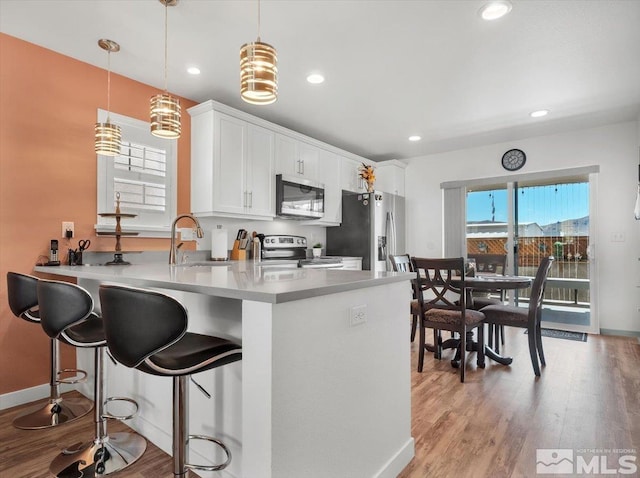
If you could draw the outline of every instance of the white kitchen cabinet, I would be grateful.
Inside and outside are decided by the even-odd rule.
[[[212,110],[206,110],[192,116],[191,208],[194,214],[205,216],[219,216],[244,217],[256,219],[272,219],[274,215],[274,153],[275,133],[232,116]]]
[[[366,186],[365,182],[360,175],[360,169],[362,162],[343,157],[341,159],[341,179],[342,189],[354,192],[366,192]]]
[[[324,215],[321,219],[310,221],[304,221],[302,225],[335,226],[340,225],[342,218],[341,206],[342,192],[342,188],[340,179],[341,175],[341,157],[329,151],[323,149],[319,149],[318,164],[318,175],[317,180],[324,185]]]
[[[342,258],[342,266],[343,264],[342,270],[362,270],[362,258],[348,258],[344,257],[346,258]]]
[[[291,176],[317,181],[318,179],[318,167],[320,148],[282,134],[276,134],[276,173]]]
[[[376,180],[374,189],[401,196],[405,196],[405,174],[406,164],[396,160],[391,160],[378,163],[375,166]]]

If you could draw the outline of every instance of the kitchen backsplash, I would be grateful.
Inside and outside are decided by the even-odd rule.
[[[250,233],[253,231],[264,234],[284,234],[304,236],[307,240],[308,247],[312,247],[312,245],[319,242],[325,245],[326,233],[326,228],[319,226],[305,226],[294,220],[254,221],[243,219],[219,218],[210,217],[199,218],[200,223],[205,235],[203,239],[198,240],[197,250],[210,250],[211,246],[212,230],[216,229],[217,225],[222,225],[227,232],[227,248],[231,250],[238,229],[245,229]]]

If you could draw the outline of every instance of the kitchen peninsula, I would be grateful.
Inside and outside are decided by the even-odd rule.
[[[158,263],[123,266],[84,266],[36,267],[35,272],[73,277],[96,298],[100,282],[158,289],[180,300],[188,310],[190,331],[233,338],[243,343],[243,361],[193,377],[214,397],[210,400],[192,387],[189,432],[213,435],[225,441],[234,459],[223,475],[236,478],[395,477],[414,456],[414,444],[411,436],[409,323],[407,305],[410,300],[409,274],[382,272],[317,269],[285,269],[246,261],[219,263],[201,263],[173,266]],[[170,454],[171,420],[171,382],[109,363],[107,391],[111,395],[134,397],[140,404],[140,414],[128,424]],[[203,462],[210,449],[194,441],[191,461]],[[91,355],[78,350],[78,367],[92,371]],[[90,396],[90,384],[80,391]]]

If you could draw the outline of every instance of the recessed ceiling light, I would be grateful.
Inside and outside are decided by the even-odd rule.
[[[421,136],[417,135],[413,135],[409,137],[408,140],[413,142],[420,141],[422,139]]]
[[[307,76],[307,81],[312,84],[320,84],[324,82],[325,80],[324,76],[320,74],[315,73]]]
[[[549,110],[548,110],[542,109],[544,110],[539,110],[531,112],[530,115],[532,118],[536,118],[546,116],[549,112]]]
[[[497,0],[486,4],[481,8],[479,12],[482,18],[489,21],[497,19],[502,17],[511,11],[512,5],[509,1],[505,0]]]
[[[187,70],[188,73],[192,75],[199,75],[201,72],[199,68],[195,67],[189,67]]]

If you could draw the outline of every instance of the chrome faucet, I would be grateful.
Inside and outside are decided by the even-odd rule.
[[[198,238],[203,238],[204,236],[203,232],[198,219],[190,214],[183,214],[177,216],[174,220],[172,224],[171,231],[171,241],[169,259],[169,265],[176,265],[176,257],[177,253],[176,242],[176,226],[178,221],[183,218],[189,218],[195,223],[196,227],[196,234]]]

